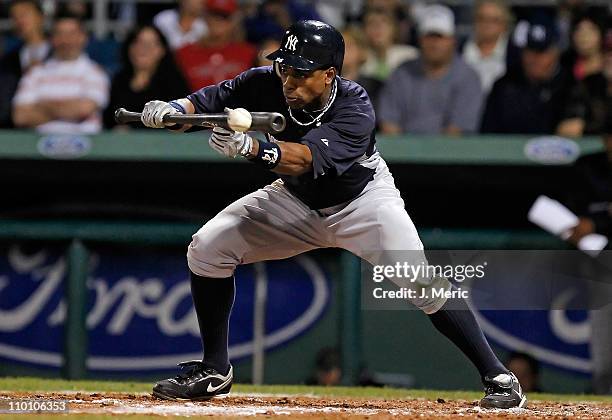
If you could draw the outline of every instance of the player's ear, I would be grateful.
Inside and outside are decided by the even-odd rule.
[[[335,78],[337,70],[333,67],[332,67],[328,69],[327,68],[325,75],[325,79],[326,85],[332,84]]]

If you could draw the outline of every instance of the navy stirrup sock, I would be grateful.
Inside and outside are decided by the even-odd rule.
[[[192,297],[197,317],[204,350],[203,361],[207,367],[211,367],[222,374],[226,374],[229,369],[228,343],[229,327],[229,320],[234,301],[235,291],[234,277],[222,278],[211,278],[200,276],[190,271]]]
[[[449,302],[436,312],[428,316],[435,327],[458,347],[468,357],[478,370],[482,380],[485,376],[493,377],[501,373],[509,373],[493,352],[486,339],[472,312],[466,303],[464,299],[453,302],[453,310],[443,309]]]

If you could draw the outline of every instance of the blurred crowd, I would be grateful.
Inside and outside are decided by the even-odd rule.
[[[115,2],[108,11],[109,18],[122,24],[126,33],[97,39],[89,30],[93,12],[91,2],[15,0],[3,3],[0,12],[10,20],[12,30],[0,35],[0,128],[35,128],[44,133],[94,133],[106,128],[114,128],[113,111],[119,107],[139,111],[149,99],[173,100],[207,85],[220,82],[254,66],[270,65],[264,55],[277,48],[285,28],[298,19],[320,19],[341,29],[347,45],[342,76],[359,82],[368,92],[376,110],[378,131],[385,134],[440,134],[456,136],[478,133],[531,134],[557,134],[569,137],[603,134],[610,127],[612,94],[612,32],[609,8],[578,0],[560,1],[557,7],[511,7],[505,0],[476,0],[467,7],[454,8],[429,2],[393,0],[240,0],[180,0],[173,4]]]

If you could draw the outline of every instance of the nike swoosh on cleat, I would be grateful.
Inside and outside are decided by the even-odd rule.
[[[214,392],[222,388],[228,384],[232,379],[232,375],[230,374],[222,383],[216,386],[212,386],[212,383],[209,383],[207,388],[207,392]]]

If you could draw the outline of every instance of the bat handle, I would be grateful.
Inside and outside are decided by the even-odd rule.
[[[115,121],[120,124],[132,122],[141,122],[142,113],[129,111],[124,108],[118,108],[115,112]],[[171,121],[173,120],[189,118],[191,116],[181,115],[165,115],[163,119],[165,123],[166,122],[177,122],[177,121]],[[188,123],[191,121],[178,121],[180,123]]]

